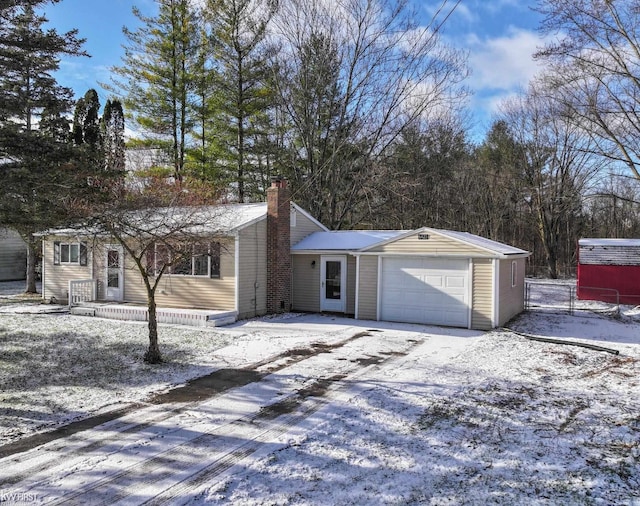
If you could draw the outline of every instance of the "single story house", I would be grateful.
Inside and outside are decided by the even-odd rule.
[[[425,228],[408,231],[331,231],[290,200],[286,180],[276,180],[268,190],[266,203],[220,205],[225,211],[224,226],[214,225],[221,246],[204,261],[194,258],[189,269],[164,274],[156,298],[158,307],[229,311],[239,319],[270,313],[293,311],[341,313],[363,319],[430,324],[487,330],[501,325],[523,310],[526,251],[466,233]],[[118,244],[107,237],[93,238],[73,230],[54,230],[43,234],[43,299],[69,300],[73,280],[87,280],[92,286],[90,299],[146,304],[146,293],[141,278]]]
[[[600,239],[584,238],[579,240],[578,245],[577,295],[580,300],[597,300],[611,303],[632,304],[640,304],[640,239]]]
[[[27,245],[18,233],[11,229],[4,228],[0,228],[0,281],[6,281],[21,280],[26,278]]]

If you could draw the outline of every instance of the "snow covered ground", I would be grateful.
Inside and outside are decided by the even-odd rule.
[[[297,315],[251,320],[227,328],[203,329],[161,325],[160,339],[167,363],[148,367],[140,361],[146,345],[145,325],[43,312],[60,308],[19,302],[14,296],[0,300],[0,434],[5,442],[69,420],[149,398],[152,393],[218,369],[236,369],[259,363],[260,379],[198,403],[147,406],[103,426],[0,461],[0,491],[44,502],[140,502],[205,504],[501,504],[640,504],[640,310],[622,305],[619,318],[604,304],[577,302],[573,316],[559,307],[569,304],[566,282],[533,286],[532,308],[505,328],[486,333],[456,329],[360,321],[316,315]],[[593,344],[617,350],[619,354],[528,340],[521,333]]]

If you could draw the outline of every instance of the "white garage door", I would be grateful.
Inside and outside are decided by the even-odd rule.
[[[469,314],[469,287],[468,260],[439,259],[420,257],[382,258],[381,301],[381,320],[442,325],[448,326],[467,327]]]

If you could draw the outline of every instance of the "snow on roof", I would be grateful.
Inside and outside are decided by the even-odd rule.
[[[489,239],[466,232],[443,230],[434,230],[437,232],[449,237],[460,240],[472,245],[504,255],[514,255],[527,254],[528,252],[524,250],[502,243]]]
[[[240,229],[266,216],[267,208],[267,203],[253,203],[251,204],[228,204],[213,206],[173,208],[162,208],[138,211],[132,212],[130,218],[123,220],[123,225],[133,227],[138,231],[144,230],[157,232],[163,228],[171,229],[176,223],[185,222],[187,225],[186,232],[196,234],[229,233]],[[61,228],[48,230],[36,235],[56,235],[67,236],[100,234],[100,229],[79,226],[75,228]]]
[[[609,247],[613,246],[640,247],[640,239],[630,239],[608,238],[584,238],[579,240],[579,246],[605,246]]]
[[[292,251],[317,250],[358,250],[388,240],[406,233],[406,231],[382,230],[351,230],[349,231],[337,231],[317,232],[313,233],[302,240],[292,247]]]

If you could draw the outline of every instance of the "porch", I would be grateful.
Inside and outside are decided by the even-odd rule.
[[[97,301],[97,284],[95,279],[82,279],[80,280],[70,280],[68,284],[68,303],[70,313],[75,315],[99,317],[110,319],[137,321],[148,321],[148,310],[146,306],[117,301]],[[158,307],[156,311],[158,323],[164,323],[203,327],[217,327],[231,324],[237,320],[238,311],[177,308],[162,308]]]
[[[231,324],[237,320],[237,311],[172,308],[157,308],[157,319],[158,323],[176,324],[199,327],[217,327]],[[148,308],[144,306],[120,302],[98,301],[83,301],[69,307],[70,314],[85,316],[90,316],[110,319],[136,321],[148,321]]]

